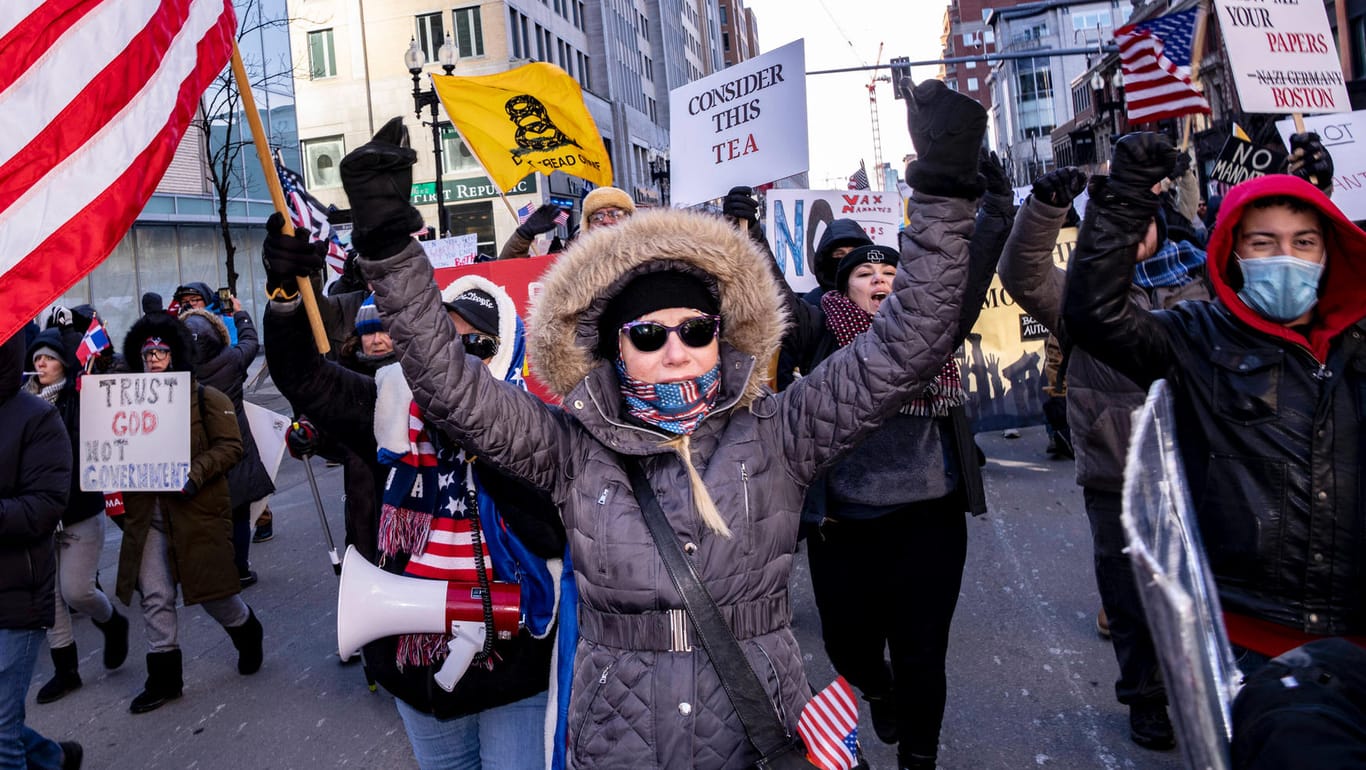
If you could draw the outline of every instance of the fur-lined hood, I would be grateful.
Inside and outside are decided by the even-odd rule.
[[[206,319],[214,329],[221,341],[221,345],[225,347],[231,344],[231,336],[221,316],[206,309],[199,309],[197,308],[181,313],[180,318],[183,324],[186,317],[193,316],[197,316]]]
[[[582,233],[545,274],[528,321],[528,349],[534,374],[562,399],[599,366],[612,366],[597,355],[599,318],[611,298],[637,274],[662,270],[679,270],[699,275],[719,299],[722,328],[721,343],[766,363],[778,349],[788,320],[765,254],[738,228],[717,216],[682,210],[641,211],[621,224]],[[763,386],[763,366],[755,366],[743,388],[742,405],[758,397]]]
[[[144,372],[141,352],[142,346],[149,337],[159,337],[171,348],[171,363],[168,370],[173,371],[194,373],[194,347],[191,335],[184,325],[175,317],[163,312],[147,314],[134,323],[125,338],[123,351],[130,372],[139,373]]]
[[[477,288],[494,298],[498,315],[498,335],[500,342],[498,351],[488,363],[490,371],[502,379],[508,379],[514,364],[520,369],[524,356],[521,355],[522,342],[518,337],[518,320],[515,305],[505,290],[485,277],[473,274],[466,274],[458,278],[442,291],[442,302],[451,302],[466,291]]]

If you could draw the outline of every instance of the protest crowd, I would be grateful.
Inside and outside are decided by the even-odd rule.
[[[977,697],[955,688],[948,646],[965,573],[970,518],[990,514],[974,419],[984,399],[970,348],[994,279],[1048,336],[1048,382],[1029,380],[1049,425],[1050,474],[1074,470],[1090,527],[1099,629],[1113,645],[1114,698],[1128,714],[1128,739],[1149,752],[1185,751],[1203,739],[1234,768],[1366,767],[1366,263],[1366,233],[1333,203],[1333,156],[1315,131],[1290,135],[1284,168],[1232,186],[1215,202],[1201,196],[1193,153],[1177,134],[1137,130],[1117,138],[1105,174],[1064,166],[1033,178],[1020,204],[1003,161],[986,147],[987,110],[938,80],[897,82],[916,156],[906,168],[903,225],[891,246],[855,219],[832,217],[814,237],[809,293],[788,283],[760,184],[729,186],[696,208],[639,207],[627,191],[604,183],[585,195],[577,222],[556,202],[526,211],[510,239],[475,267],[532,259],[544,265],[532,303],[480,271],[439,272],[414,234],[427,229],[409,194],[416,155],[401,117],[339,161],[352,224],[346,267],[329,283],[329,241],[279,211],[268,219],[261,257],[267,298],[259,329],[232,293],[195,280],[142,298],[142,316],[126,330],[107,329],[94,305],[54,306],[0,346],[0,769],[99,766],[90,742],[55,741],[25,726],[26,709],[54,709],[84,685],[73,626],[89,618],[102,642],[98,666],[145,666],[130,713],[175,709],[186,688],[179,607],[201,606],[230,642],[241,677],[273,665],[272,618],[248,602],[274,533],[275,469],[248,414],[249,377],[260,359],[289,407],[283,439],[292,458],[341,466],[345,519],[336,651],[391,697],[418,768],[626,768],[869,767],[860,744],[890,744],[900,769],[937,768],[946,702]],[[1226,636],[1240,676],[1229,733],[1203,735],[1183,719],[1193,696],[1133,564],[1132,491],[1154,472],[1128,461],[1138,412],[1162,381],[1176,416],[1177,487],[1198,526],[1198,558],[1217,586],[1218,638]],[[437,587],[439,625],[390,627],[345,586],[359,583],[419,601]],[[790,578],[800,559],[809,567],[822,651],[801,650],[795,637]],[[150,434],[182,454],[153,466],[132,452]],[[808,681],[803,655],[825,654],[838,674],[835,683]],[[98,570],[111,527],[119,542],[116,570]],[[116,415],[112,434],[81,416],[103,406]],[[1067,263],[1055,259],[1061,230],[1079,227]],[[146,646],[130,641],[136,596]],[[52,666],[33,681],[44,638]]]

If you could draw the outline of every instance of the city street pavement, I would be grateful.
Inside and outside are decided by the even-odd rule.
[[[402,768],[416,766],[391,697],[368,691],[359,665],[340,665],[335,650],[336,584],[302,465],[286,456],[271,506],[275,515],[275,539],[250,549],[261,582],[243,593],[265,626],[266,658],[261,672],[246,678],[235,673],[236,654],[225,632],[198,607],[180,610],[180,643],[185,655],[185,696],[148,715],[131,715],[126,708],[145,678],[143,629],[138,607],[122,608],[132,622],[132,654],[121,668],[110,673],[101,667],[101,637],[86,617],[75,622],[84,687],[54,704],[36,706],[32,697],[52,673],[48,655],[42,652],[28,699],[28,724],[51,738],[83,742],[87,768]],[[1043,430],[1036,428],[1011,441],[996,433],[978,436],[990,460],[985,470],[991,514],[970,521],[968,562],[950,646],[948,702],[939,761],[944,768],[1179,768],[1178,754],[1147,752],[1128,741],[1127,712],[1113,700],[1115,665],[1111,647],[1095,635],[1094,616],[1099,605],[1092,577],[1089,532],[1070,464],[1045,458]],[[799,558],[793,579],[794,623],[813,686],[822,687],[835,676],[822,648],[805,558]],[[334,538],[341,544],[341,471],[313,460]],[[865,708],[860,733],[873,768],[896,768],[894,751],[876,740]],[[113,590],[120,534],[111,526],[101,561],[101,584]],[[248,398],[280,412],[287,408],[268,385]]]

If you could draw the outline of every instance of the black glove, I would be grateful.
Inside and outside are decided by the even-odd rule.
[[[1326,194],[1332,195],[1334,166],[1330,153],[1322,143],[1318,134],[1314,132],[1293,134],[1290,138],[1291,153],[1288,160],[1287,173],[1304,179],[1317,187]]]
[[[187,480],[180,493],[184,498],[193,498],[197,493],[199,489],[198,485],[192,480]]]
[[[301,416],[292,423],[286,437],[287,447],[291,455],[297,459],[302,459],[310,455],[317,454],[320,442],[320,434],[316,427],[307,417]]]
[[[422,229],[424,225],[421,214],[410,204],[412,169],[417,154],[408,145],[408,134],[401,117],[395,117],[384,125],[369,142],[347,154],[340,163],[340,175],[352,209],[353,225],[352,241],[365,258],[382,259],[398,253],[409,243],[412,233]]]
[[[744,186],[738,186],[732,188],[722,200],[722,213],[737,220],[745,222],[747,226],[757,220],[758,204],[750,187]]]
[[[1175,182],[1190,171],[1192,162],[1191,154],[1188,152],[1179,152],[1173,169],[1168,178]]]
[[[556,226],[556,219],[565,211],[555,204],[544,204],[529,216],[525,222],[516,228],[516,233],[519,237],[529,240],[540,234],[553,230]]]
[[[1085,189],[1087,182],[1087,175],[1077,167],[1068,166],[1048,173],[1035,180],[1032,187],[1032,196],[1042,203],[1059,208],[1066,208]]]
[[[266,222],[267,234],[262,246],[262,260],[267,276],[266,284],[268,296],[278,287],[289,295],[297,291],[297,276],[308,276],[324,267],[328,247],[324,241],[310,242],[310,231],[296,228],[292,236],[283,235],[284,217],[280,212],[274,212]]]
[[[903,80],[901,88],[906,95],[909,132],[918,157],[907,166],[906,178],[911,188],[933,195],[971,199],[979,198],[985,189],[985,180],[979,172],[978,160],[986,125],[986,112],[982,105],[971,98],[950,89],[940,80],[928,80],[911,88],[908,80]]]
[[[1145,202],[1156,203],[1157,197],[1151,188],[1170,177],[1177,161],[1178,153],[1168,136],[1153,132],[1134,132],[1121,137],[1114,147],[1108,183],[1105,188],[1107,199],[1112,201]]]
[[[988,150],[982,146],[979,155],[979,167],[984,178],[987,192],[998,195],[1013,195],[1013,189],[1012,180],[996,152]]]

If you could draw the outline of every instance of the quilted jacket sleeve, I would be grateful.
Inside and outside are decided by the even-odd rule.
[[[1062,301],[1066,272],[1055,265],[1053,257],[1057,236],[1066,218],[1068,210],[1043,203],[1031,196],[1021,207],[1007,241],[998,268],[1003,287],[1022,308],[1054,334],[1058,332],[1062,315]]]
[[[837,352],[778,396],[782,451],[791,476],[803,486],[927,386],[953,352],[967,280],[969,238],[974,226],[974,201],[915,194],[909,237],[902,240],[902,268],[897,271],[892,292],[874,318],[870,331]]]
[[[976,214],[974,227],[969,244],[968,282],[955,337],[955,350],[971,331],[982,311],[983,304],[1016,215],[1016,208],[1013,204],[1013,194],[986,193]]]
[[[481,361],[465,354],[442,304],[430,262],[424,256],[420,244],[412,240],[406,248],[394,256],[380,260],[361,259],[362,271],[374,288],[378,308],[398,351],[401,366],[421,410],[448,435],[489,463],[544,490],[553,491],[569,460],[571,436],[568,419],[529,393],[495,378]]]

